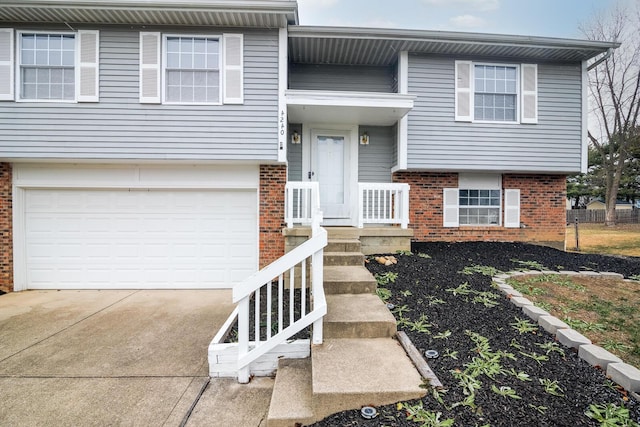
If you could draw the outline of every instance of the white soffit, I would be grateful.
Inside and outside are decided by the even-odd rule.
[[[310,123],[352,124],[389,126],[395,124],[413,108],[415,96],[389,93],[375,93],[319,91],[289,90],[285,92],[288,109],[288,122],[293,123]]]

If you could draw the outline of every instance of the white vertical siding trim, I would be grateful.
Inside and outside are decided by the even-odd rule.
[[[396,165],[391,171],[403,170],[407,169],[408,145],[408,116],[406,115],[399,120],[397,128],[397,152]],[[398,94],[408,94],[408,51],[401,51],[398,56],[398,77]]]
[[[470,61],[455,61],[455,121],[471,122],[473,119],[473,63]]]
[[[536,124],[538,121],[538,79],[537,64],[521,64],[521,117],[521,123],[528,124]]]
[[[504,228],[520,228],[520,189],[504,189]]]
[[[78,30],[77,51],[76,86],[77,102],[99,102],[99,31],[95,30]]]
[[[15,85],[14,80],[14,30],[11,28],[0,28],[0,100],[14,100],[14,89]]]
[[[157,32],[140,32],[140,51],[139,55],[140,67],[139,87],[140,95],[139,97],[140,103],[153,103],[157,104],[161,102],[161,33]]]
[[[459,190],[456,188],[443,188],[443,227],[459,227]]]
[[[581,143],[581,173],[588,173],[588,147],[589,143],[588,134],[588,64],[586,60],[581,63]]]
[[[24,201],[25,195],[25,190],[16,184],[17,174],[15,171],[13,177],[12,200],[12,213],[13,241],[13,287],[14,291],[22,291],[27,289],[26,254],[26,248],[25,233],[20,231],[25,230],[25,205]]]
[[[278,82],[278,162],[286,162],[287,158],[288,120],[285,93],[288,87],[288,32],[287,28],[280,28],[278,42]]]
[[[243,94],[244,90],[243,79],[243,34],[223,34],[223,104],[242,104],[244,100]]]

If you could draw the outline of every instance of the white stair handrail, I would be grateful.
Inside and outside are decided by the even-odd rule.
[[[247,384],[250,374],[250,364],[257,359],[313,323],[313,344],[322,344],[322,320],[327,310],[323,284],[323,251],[328,241],[326,230],[319,226],[323,215],[317,209],[312,216],[312,234],[311,238],[237,285],[233,290],[233,301],[238,303],[238,382]],[[293,302],[295,285],[294,281],[296,266],[300,266],[301,272],[301,314],[299,320],[294,320]],[[260,340],[261,325],[260,320],[260,289],[266,285],[267,295],[267,313],[266,340]],[[282,307],[284,276],[288,272],[290,302],[289,325],[283,329],[283,312]],[[254,297],[255,338],[253,344],[253,348],[249,351],[249,328],[250,300]],[[311,264],[311,310],[307,313],[305,305],[306,297],[306,267],[309,260]],[[278,308],[272,308],[271,300],[272,284],[277,280],[278,286]],[[278,314],[278,332],[271,336],[271,314],[276,309]]]

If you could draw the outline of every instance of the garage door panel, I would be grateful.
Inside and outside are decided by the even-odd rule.
[[[74,190],[27,190],[25,202],[26,259],[28,288],[176,288],[229,287],[255,272],[257,264],[257,200],[255,191],[212,190],[184,191]]]

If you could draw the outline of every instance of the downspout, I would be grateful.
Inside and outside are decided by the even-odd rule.
[[[614,48],[609,48],[605,54],[592,64],[587,67],[587,71],[590,71],[597,66],[606,60],[613,54]]]

